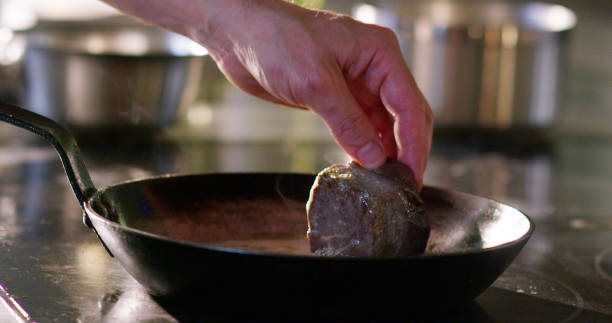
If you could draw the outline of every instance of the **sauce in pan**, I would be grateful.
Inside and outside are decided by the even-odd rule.
[[[155,204],[148,205],[151,211],[146,216],[141,213],[137,218],[121,218],[122,224],[139,230],[183,241],[202,243],[210,246],[251,251],[301,255],[312,255],[309,243],[306,237],[307,223],[304,202],[290,199],[262,197],[250,199],[244,198],[223,198],[201,200],[188,205],[169,207],[157,200]]]
[[[281,254],[304,255],[314,255],[310,250],[310,245],[305,236],[304,238],[292,239],[272,239],[250,240],[231,240],[209,243],[207,245],[218,247],[242,250],[276,253]]]

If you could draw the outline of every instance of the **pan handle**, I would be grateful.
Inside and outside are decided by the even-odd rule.
[[[0,120],[14,125],[27,130],[43,137],[53,146],[58,153],[73,190],[83,211],[87,200],[97,191],[84,164],[80,151],[75,140],[66,129],[54,121],[38,114],[11,104],[0,101]],[[92,227],[91,223],[84,211],[84,223],[90,228]]]

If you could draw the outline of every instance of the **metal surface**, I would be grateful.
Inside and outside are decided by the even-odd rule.
[[[512,318],[524,322],[559,322],[571,317],[576,321],[605,322],[611,319],[612,271],[610,204],[610,146],[604,143],[585,144],[569,141],[562,145],[529,154],[448,144],[438,140],[433,150],[425,182],[488,196],[518,206],[533,216],[537,229],[528,244],[504,273],[472,303],[450,313],[434,312],[429,319],[446,321],[495,322]],[[1,282],[36,322],[64,321],[103,322],[176,322],[185,317],[197,321],[231,320],[237,310],[217,313],[212,305],[203,303],[194,308],[177,310],[154,299],[125,271],[116,259],[109,257],[94,235],[81,224],[81,211],[53,151],[45,145],[11,146],[4,144],[0,147],[0,263]],[[319,170],[330,163],[343,161],[345,157],[334,143],[302,143],[298,145],[271,143],[168,142],[162,141],[152,145],[123,146],[120,142],[82,147],[94,182],[103,187],[134,178],[143,178],[158,174],[182,172],[302,172]],[[319,315],[340,321],[351,314],[341,309],[313,314],[302,308],[286,316],[286,320],[307,321],[308,315]],[[250,316],[251,321],[270,321],[265,317],[275,315],[278,309],[271,305],[270,312],[259,318]],[[317,157],[312,164],[301,164],[306,153]]]
[[[319,298],[319,308],[345,308],[354,313],[373,315],[390,306],[398,309],[408,301],[414,310],[426,308],[447,309],[470,301],[488,287],[506,268],[525,244],[533,232],[532,222],[516,209],[484,198],[428,187],[422,193],[432,228],[427,253],[421,256],[394,258],[320,257],[309,254],[294,254],[276,250],[259,251],[250,244],[276,240],[285,248],[291,249],[306,245],[305,205],[315,175],[277,174],[219,174],[156,178],[112,186],[96,192],[78,152],[75,142],[61,126],[48,119],[16,106],[0,104],[0,119],[44,137],[57,149],[76,194],[103,245],[121,262],[125,269],[153,295],[171,303],[194,304],[205,302],[219,308],[227,309],[237,306],[249,312],[267,311],[270,303],[281,305],[284,310],[296,310],[305,301],[314,297]],[[411,290],[410,294],[400,298],[388,291],[390,286],[398,290]],[[241,242],[246,247],[238,248],[217,245],[228,240]],[[265,300],[257,297],[263,289],[271,293]],[[373,276],[377,279],[363,281],[364,276]],[[357,299],[351,297],[357,293],[363,294]],[[387,309],[387,315],[398,313]]]
[[[612,271],[609,234],[611,227],[607,216],[609,208],[607,176],[596,175],[608,168],[609,147],[598,145],[566,145],[551,153],[517,156],[497,151],[458,150],[438,144],[433,152],[427,182],[454,187],[512,202],[534,215],[537,229],[530,242],[504,274],[471,305],[462,309],[467,321],[478,322],[498,321],[513,317],[525,322],[558,322],[572,315],[580,321],[606,321],[612,313],[608,300],[612,293],[612,285],[596,269],[609,276]],[[48,322],[59,317],[66,321],[86,321],[143,322],[154,319],[164,322],[175,322],[183,315],[204,319],[215,317],[204,303],[195,310],[176,313],[159,305],[120,267],[119,262],[109,257],[96,239],[79,221],[81,212],[52,150],[41,146],[19,147],[2,146],[0,198],[1,243],[0,268],[3,284],[30,315],[38,322]],[[292,150],[282,149],[276,144],[207,144],[181,145],[161,144],[133,149],[115,145],[107,147],[83,147],[94,180],[102,187],[131,178],[178,171],[251,171],[292,170],[291,161],[311,149],[320,156],[337,153],[335,145],[301,145]],[[251,163],[228,165],[227,160],[249,155]],[[572,165],[588,159],[589,176]],[[312,167],[319,170],[331,161],[320,158]],[[344,314],[341,310],[330,314],[342,318]],[[21,156],[19,160],[10,159],[11,154]],[[301,311],[290,318],[303,315]],[[598,194],[590,193],[597,187]],[[444,317],[441,312],[433,317]]]
[[[87,200],[97,191],[91,179],[81,156],[80,151],[76,142],[69,132],[54,121],[26,110],[14,105],[0,102],[0,120],[27,130],[44,138],[52,145],[57,152],[59,156],[74,192],[80,205],[84,206]]]
[[[22,323],[28,323],[32,321],[29,315],[6,289],[0,284],[0,319],[4,322],[12,321],[16,321]]]
[[[426,1],[416,2],[380,1],[379,7],[362,4],[355,7],[353,15],[359,19],[387,26],[395,30],[400,40],[405,57],[420,87],[434,111],[437,127],[478,127],[491,129],[530,128],[546,129],[553,125],[561,104],[567,42],[567,33],[576,25],[576,15],[570,10],[562,6],[542,3],[487,1]]]
[[[84,25],[67,28],[58,27],[35,31],[29,34],[24,66],[25,91],[21,101],[27,106],[34,108],[36,112],[62,122],[74,128],[125,128],[129,127],[158,128],[173,123],[184,108],[192,103],[195,98],[206,51],[194,42],[176,34],[143,26],[112,26],[100,27]]]

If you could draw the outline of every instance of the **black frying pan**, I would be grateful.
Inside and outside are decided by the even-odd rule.
[[[399,311],[405,313],[428,308],[446,308],[468,302],[482,292],[503,272],[531,236],[534,226],[529,218],[516,209],[492,200],[438,188],[425,187],[422,196],[433,228],[425,255],[397,258],[368,258],[318,257],[309,253],[306,238],[306,219],[304,207],[315,176],[310,174],[279,174],[275,173],[209,174],[159,177],[123,183],[98,190],[94,186],[83,163],[75,141],[66,130],[51,120],[15,106],[0,102],[0,119],[45,137],[57,150],[74,191],[84,212],[84,221],[98,236],[105,247],[142,286],[159,299],[197,304],[204,308],[241,310],[252,309],[271,311],[300,309],[305,312],[319,311],[325,308],[372,313]]]

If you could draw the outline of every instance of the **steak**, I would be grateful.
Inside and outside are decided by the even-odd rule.
[[[321,256],[342,256],[365,257],[378,256],[389,257],[406,256],[423,253],[429,236],[430,226],[410,168],[396,160],[388,160],[385,164],[373,170],[368,170],[355,163],[333,165],[323,170],[318,174],[311,190],[307,208],[308,229],[307,234],[312,252]]]

